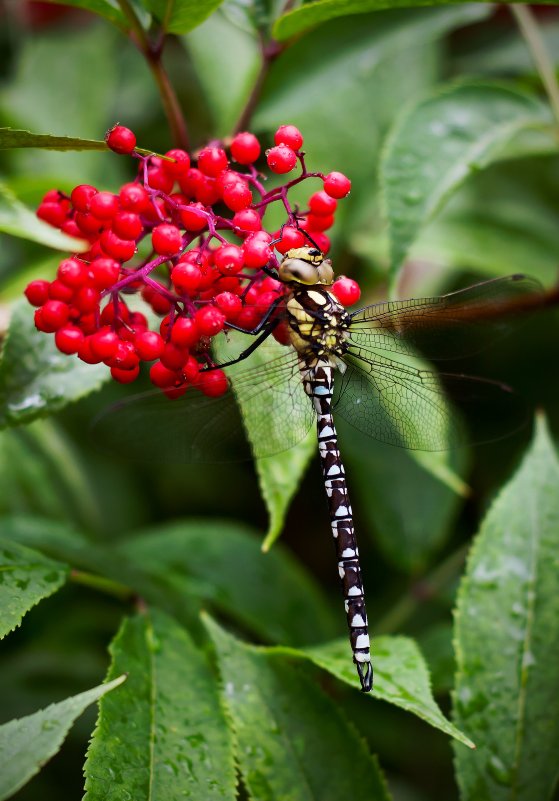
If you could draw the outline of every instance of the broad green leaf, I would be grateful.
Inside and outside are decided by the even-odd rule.
[[[0,727],[0,801],[10,797],[40,770],[45,763],[58,752],[69,730],[78,716],[90,705],[125,681],[126,677],[122,675],[112,681],[54,704],[26,717],[10,721]]]
[[[206,20],[221,4],[224,0],[143,0],[144,4],[151,12],[167,33],[183,34],[192,30]],[[220,46],[215,41],[213,47]]]
[[[422,569],[430,558],[443,544],[450,532],[452,523],[458,512],[461,500],[459,495],[434,475],[430,466],[424,467],[412,452],[373,441],[367,442],[347,425],[342,432],[342,454],[346,454],[352,477],[351,491],[359,502],[359,507],[365,515],[365,521],[374,532],[375,541],[389,560],[401,569],[411,572]],[[463,450],[456,450],[451,453],[452,466],[459,474],[464,472],[465,458]]]
[[[183,39],[196,69],[197,76],[203,88],[205,98],[211,109],[216,123],[215,136],[229,136],[249,97],[260,67],[261,57],[259,44],[255,35],[231,23],[221,9]],[[225,41],[228,45],[224,47],[215,46],[218,41]]]
[[[185,798],[208,801],[236,798],[236,783],[231,738],[207,660],[194,645],[186,631],[163,613],[154,611],[125,621],[110,647],[112,660],[109,677],[127,672],[127,683],[119,694],[107,697],[101,702],[98,722],[90,744],[84,770],[86,778],[84,801],[121,801],[126,798],[139,801],[181,801]]]
[[[442,6],[457,5],[463,0],[318,0],[291,11],[278,19],[273,29],[273,36],[281,41],[301,33],[310,28],[329,20],[348,15],[391,9],[404,8],[416,8],[427,6],[444,5]],[[547,4],[551,5],[555,4],[556,0],[546,0]],[[480,1],[489,4],[489,0]]]
[[[391,270],[395,276],[422,229],[435,215],[449,197],[473,172],[484,168],[500,157],[505,146],[520,132],[533,128],[546,129],[549,125],[549,113],[544,104],[534,97],[499,85],[479,83],[464,83],[448,87],[421,101],[401,116],[388,139],[381,162],[381,179],[388,222],[391,252]]]
[[[458,780],[463,801],[529,801],[550,798],[559,776],[559,719],[556,712],[559,689],[559,597],[557,590],[559,539],[559,462],[544,421],[540,418],[533,442],[518,471],[497,497],[485,518],[469,557],[466,574],[460,587],[455,620],[455,643],[458,667],[454,697],[455,720],[476,740],[478,751],[474,757],[459,748],[455,754]]]
[[[128,25],[126,18],[120,9],[116,0],[47,0],[47,2],[80,8],[96,14],[108,20],[124,31],[127,31]]]
[[[35,212],[25,206],[18,199],[4,183],[0,181],[0,230],[11,235],[39,243],[51,248],[78,253],[87,251],[91,245],[85,241],[70,236],[37,218]]]
[[[0,639],[16,628],[26,613],[41,600],[51,595],[65,583],[69,568],[65,565],[47,558],[39,552],[10,541],[2,536],[0,540]]]
[[[296,643],[316,641],[332,636],[336,629],[336,618],[315,582],[289,554],[279,546],[267,554],[262,554],[259,541],[250,529],[229,522],[189,520],[152,529],[127,541],[115,551],[149,575],[172,580],[177,592],[188,587],[229,617],[233,618],[265,640]]]
[[[36,330],[33,320],[33,310],[25,300],[14,306],[8,334],[4,346],[0,368],[0,428],[22,424],[58,411],[68,404],[99,388],[109,377],[109,372],[104,365],[90,365],[61,353],[55,347],[53,336]]]
[[[278,397],[270,390],[264,389],[255,396],[251,387],[235,383],[235,377],[248,369],[257,369],[287,354],[286,348],[269,337],[249,358],[229,368],[228,372],[239,404],[245,429],[252,448],[257,455],[262,446],[267,447],[269,439],[275,436],[280,449],[282,433],[286,426],[286,416],[290,411],[286,403],[278,403]],[[292,447],[264,459],[257,460],[255,466],[261,492],[269,514],[269,527],[263,546],[265,550],[269,549],[280,533],[292,498],[299,487],[309,462],[317,448],[316,435],[313,428],[306,437]],[[225,337],[218,339],[218,358],[222,362],[235,357],[247,346],[247,336],[230,336],[226,342]],[[298,405],[310,404],[300,383]],[[266,419],[266,427],[262,426],[262,419]],[[283,369],[283,378],[287,377]]]
[[[418,636],[418,643],[428,665],[434,694],[448,693],[454,687],[454,678],[456,670],[456,663],[454,655],[452,640],[452,624],[444,622],[432,625],[423,630]]]
[[[424,660],[414,640],[400,636],[380,636],[372,639],[372,658],[375,677],[371,697],[386,701],[414,714],[436,728],[471,748],[476,748],[471,740],[458,728],[445,718],[432,696],[429,674]],[[282,648],[274,649],[309,659],[341,680],[357,688],[359,684],[348,641],[344,638],[301,651]]]
[[[98,150],[105,151],[108,149],[105,141],[99,140],[90,140],[67,136],[56,136],[48,134],[39,134],[24,130],[4,127],[0,129],[0,150],[4,149],[21,148],[35,148],[57,150],[63,151],[68,150]]]
[[[250,796],[261,801],[316,801],[338,801],[351,798],[355,801],[387,801],[389,796],[376,759],[369,754],[363,741],[343,717],[335,704],[312,682],[273,653],[244,645],[207,618],[206,624],[215,645],[224,688],[224,698],[233,727],[238,748],[237,758],[242,776]]]

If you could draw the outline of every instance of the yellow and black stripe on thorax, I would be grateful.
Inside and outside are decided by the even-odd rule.
[[[332,293],[322,286],[315,285],[310,287],[299,286],[291,291],[286,303],[287,321],[292,345],[307,362],[315,360],[334,361],[346,352],[350,316]]]

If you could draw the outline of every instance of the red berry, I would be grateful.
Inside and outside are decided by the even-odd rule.
[[[122,239],[115,234],[111,229],[105,229],[101,235],[101,245],[106,255],[123,262],[127,261],[133,257],[136,250],[136,246],[134,241]]]
[[[68,235],[78,238],[82,238],[82,234],[77,225],[74,219],[67,219],[61,227],[61,230]]]
[[[65,223],[67,216],[67,210],[60,202],[42,202],[39,206],[36,213],[37,217],[52,226],[59,228]]]
[[[339,199],[345,197],[350,192],[351,186],[351,181],[343,174],[339,172],[330,172],[324,180],[324,190],[330,197]]]
[[[95,287],[102,290],[110,287],[117,281],[120,273],[120,263],[113,259],[105,257],[100,257],[91,262],[89,271],[92,280]]]
[[[225,315],[216,307],[212,305],[208,305],[197,310],[195,315],[195,319],[198,329],[202,335],[213,337],[223,329],[225,322]]]
[[[238,273],[242,270],[244,263],[244,257],[242,249],[236,245],[232,244],[228,245],[224,245],[214,252],[214,262],[220,273],[224,275],[234,275]]]
[[[198,188],[204,177],[200,170],[194,168],[190,168],[185,175],[179,177],[178,182],[181,189],[188,198],[196,198]]]
[[[330,215],[334,213],[337,207],[337,200],[329,195],[323,189],[311,195],[309,202],[309,207],[311,212],[316,215]]]
[[[246,208],[252,203],[252,193],[247,183],[241,180],[224,188],[222,195],[224,203],[231,210],[236,212]]]
[[[76,326],[70,325],[66,325],[55,332],[55,343],[58,350],[68,355],[77,353],[84,339],[84,334],[81,329]]]
[[[199,329],[196,320],[189,317],[177,317],[171,329],[170,338],[178,347],[190,348],[197,344],[202,333]]]
[[[54,330],[58,329],[65,325],[69,318],[69,306],[64,302],[57,300],[48,300],[41,308],[41,314],[43,322]]]
[[[190,295],[195,293],[202,281],[202,271],[198,265],[180,261],[173,269],[171,273],[171,279],[177,292]]]
[[[162,160],[161,169],[174,179],[178,179],[187,174],[190,168],[190,158],[187,152],[181,149],[174,149],[169,151],[164,155],[168,158],[173,160],[172,161]]]
[[[261,218],[257,211],[250,209],[244,209],[237,212],[233,217],[232,222],[235,227],[244,232],[253,232],[260,231],[262,227],[262,223]]]
[[[150,380],[156,387],[163,388],[172,387],[177,381],[177,372],[167,369],[159,360],[150,367]]]
[[[119,211],[114,217],[112,223],[112,229],[120,238],[127,240],[136,240],[141,234],[143,230],[143,226],[140,218],[138,214],[130,211]]]
[[[182,244],[182,239],[180,230],[175,225],[164,223],[155,227],[152,232],[152,244],[155,252],[161,255],[172,256],[176,255],[180,251]]]
[[[30,282],[24,291],[25,296],[31,305],[38,307],[43,305],[49,299],[49,282],[45,280],[41,280],[37,279]]]
[[[136,143],[136,138],[133,132],[129,129],[120,125],[116,125],[106,133],[105,140],[108,147],[115,152],[119,154],[129,154],[135,149]]]
[[[121,187],[119,195],[120,203],[123,209],[139,213],[145,212],[150,204],[149,196],[145,189],[139,183],[127,183]]]
[[[176,371],[182,368],[187,358],[187,351],[179,347],[174,342],[166,342],[164,345],[160,358],[161,363],[168,369]]]
[[[268,165],[273,172],[277,174],[284,174],[291,171],[295,166],[297,162],[297,157],[294,151],[289,147],[285,145],[279,145],[268,150],[266,154]]]
[[[214,146],[208,146],[201,151],[198,157],[198,167],[202,173],[213,178],[228,167],[228,160],[225,151],[221,148]]]
[[[200,372],[200,367],[197,361],[193,356],[189,355],[184,364],[181,370],[182,374],[186,380],[190,382],[194,382],[197,378]]]
[[[57,327],[54,327],[45,322],[43,318],[43,310],[41,306],[35,310],[34,315],[34,321],[36,328],[40,331],[47,333],[54,333]]]
[[[219,369],[200,372],[196,386],[206,395],[210,397],[218,397],[224,394],[228,388],[228,381],[224,372]]]
[[[217,202],[220,198],[220,191],[215,178],[205,176],[202,177],[197,187],[196,194],[196,199],[205,206],[210,206]]]
[[[56,278],[49,286],[49,298],[55,300],[61,301],[68,304],[73,298],[75,290]]]
[[[125,384],[130,383],[136,380],[139,374],[140,370],[139,366],[136,366],[130,369],[122,369],[112,366],[110,370],[112,378],[118,382]]]
[[[180,216],[184,226],[187,231],[196,232],[203,230],[207,225],[208,214],[200,203],[192,203],[185,208],[180,210]]]
[[[107,327],[99,330],[90,337],[90,345],[92,353],[104,361],[112,358],[115,354],[120,341],[118,336],[111,328]]]
[[[90,202],[92,198],[98,191],[94,186],[83,184],[84,185],[79,185],[74,188],[71,193],[71,201],[74,208],[78,211],[84,213],[88,212],[90,208]]]
[[[240,312],[242,308],[242,301],[238,296],[228,291],[224,291],[215,296],[214,301],[217,307],[222,311],[226,318],[227,322],[234,322],[237,316]]]
[[[100,300],[100,294],[98,290],[90,286],[85,286],[79,289],[78,289],[73,299],[73,303],[80,312],[87,313],[96,311]]]
[[[332,286],[332,292],[343,305],[346,306],[352,305],[358,301],[361,295],[361,291],[357,282],[351,278],[341,277],[336,280]]]
[[[257,268],[266,265],[272,255],[269,243],[270,239],[259,236],[259,232],[248,237],[242,245],[242,249],[244,253],[244,257],[245,265],[250,268]]]
[[[103,360],[95,354],[93,352],[91,348],[91,336],[86,336],[80,345],[77,352],[78,358],[86,363],[91,364],[97,364]]]
[[[101,312],[100,321],[102,325],[112,324],[117,319],[125,323],[130,319],[130,312],[126,304],[122,301],[118,301],[115,309],[115,303],[114,303],[111,299]]]
[[[57,276],[60,281],[69,287],[76,288],[81,287],[87,279],[88,270],[86,265],[77,259],[73,258],[68,258],[61,262],[57,270]]]
[[[283,125],[279,127],[274,136],[274,141],[276,145],[285,145],[295,151],[299,151],[303,143],[303,137],[298,128],[292,125]]]
[[[312,231],[310,234],[314,242],[321,252],[325,254],[329,252],[331,245],[330,239],[327,235],[322,232],[316,231]]]
[[[328,230],[334,223],[334,215],[319,215],[309,214],[307,217],[307,229],[311,232]]]
[[[281,236],[280,241],[275,244],[276,249],[281,253],[284,254],[289,250],[293,248],[298,248],[304,245],[306,240],[304,234],[299,229],[294,226],[285,226],[279,235]]]
[[[80,232],[89,236],[92,235],[97,236],[105,224],[106,223],[89,212],[85,213],[77,212],[74,219],[77,226]]]
[[[106,360],[109,366],[125,370],[130,370],[136,367],[139,363],[139,357],[135,350],[133,343],[121,340],[118,344],[115,352],[112,358]]]
[[[174,178],[170,176],[167,172],[165,172],[161,166],[150,166],[147,171],[147,185],[152,189],[158,190],[168,195],[172,190],[174,185]]]
[[[163,350],[164,344],[162,337],[156,332],[146,330],[136,335],[134,339],[134,345],[137,353],[140,358],[145,361],[150,361],[159,358]]]
[[[236,135],[233,140],[230,147],[233,158],[240,164],[247,165],[256,161],[260,154],[261,148],[256,136],[248,132],[241,132]]]
[[[89,211],[96,217],[102,220],[112,219],[117,212],[119,207],[119,202],[117,196],[109,192],[101,191],[93,195],[90,200],[90,206]]]
[[[291,337],[289,328],[285,321],[281,320],[276,326],[273,330],[272,334],[274,338],[278,343],[283,345],[287,345],[291,344]]]

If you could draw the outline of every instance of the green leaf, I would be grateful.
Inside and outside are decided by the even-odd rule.
[[[454,697],[455,718],[458,725],[465,728],[477,742],[478,752],[474,757],[458,748],[455,753],[458,780],[463,801],[529,801],[550,798],[558,778],[559,720],[556,709],[559,686],[559,596],[557,592],[557,576],[559,544],[559,462],[544,421],[540,418],[534,440],[518,471],[500,493],[487,514],[470,554],[466,573],[459,592],[455,622],[455,643],[458,667]]]
[[[422,229],[435,215],[449,197],[473,172],[484,168],[500,157],[505,147],[513,137],[524,130],[549,127],[549,111],[538,99],[503,86],[486,83],[465,83],[448,87],[423,100],[400,117],[387,142],[381,162],[381,179],[388,222],[391,252],[391,267],[394,277]]]
[[[475,748],[473,742],[461,731],[444,717],[432,696],[429,674],[424,659],[413,639],[400,636],[380,636],[372,639],[372,657],[375,676],[373,690],[371,697],[386,701],[414,714],[436,728],[471,748]],[[353,687],[359,687],[359,681],[351,657],[351,652],[348,641],[344,638],[298,652],[289,648],[290,653],[310,659],[317,665]],[[289,652],[284,648],[276,648],[277,651]]]
[[[440,5],[447,6],[460,4],[463,0],[316,0],[316,1],[287,13],[278,20],[273,29],[273,34],[276,39],[282,41],[303,32],[308,29],[326,21],[348,15],[352,15],[381,10],[403,8],[414,8]],[[557,0],[546,0],[547,4],[553,5]],[[489,0],[477,0],[485,3],[489,4]],[[512,0],[516,2],[520,0]]]
[[[37,134],[26,130],[14,129],[7,127],[0,127],[0,149],[25,148],[36,148],[63,151],[70,150],[97,150],[104,151],[108,150],[105,141],[99,140],[90,140],[67,136],[56,136],[48,134]]]
[[[224,696],[233,725],[238,749],[237,757],[244,782],[251,797],[263,801],[313,801],[319,797],[322,801],[338,801],[351,798],[355,801],[387,801],[389,796],[376,760],[369,754],[363,741],[343,717],[336,705],[302,674],[290,667],[276,655],[265,650],[248,647],[228,634],[207,617],[205,621],[216,648],[224,689]]]
[[[291,500],[298,488],[311,458],[317,449],[316,433],[313,428],[304,439],[290,448],[267,458],[256,461],[255,466],[261,492],[269,514],[269,529],[262,547],[267,551],[280,534]],[[281,432],[285,427],[285,406],[278,403],[273,391],[265,389],[254,397],[250,386],[235,384],[235,377],[249,369],[258,369],[286,354],[286,348],[269,337],[249,358],[228,369],[249,441],[256,454],[275,431]],[[219,361],[235,358],[247,345],[247,335],[228,335],[227,341],[224,336],[217,341]],[[302,403],[311,403],[306,397],[301,381],[300,390]],[[267,427],[262,427],[262,419],[266,419]]]
[[[342,437],[342,455],[346,453],[354,490],[350,489],[375,534],[375,540],[386,558],[401,569],[411,572],[424,568],[429,559],[442,545],[450,533],[452,524],[458,512],[461,499],[457,493],[435,475],[431,466],[424,467],[413,452],[375,442],[364,444],[362,436],[348,426],[340,427]],[[462,449],[445,455],[452,460],[452,468],[463,475],[466,457]]]
[[[29,716],[10,721],[0,727],[0,801],[10,797],[41,769],[44,764],[58,752],[69,730],[78,716],[95,701],[123,683],[126,677],[120,676],[112,681],[49,706]]]
[[[33,321],[33,309],[23,300],[14,306],[8,334],[4,346],[0,371],[0,428],[27,423],[39,417],[46,416],[60,410],[70,403],[99,388],[109,377],[109,372],[104,365],[90,365],[61,353],[56,349],[53,336],[37,331]]]
[[[108,20],[124,31],[128,31],[128,24],[126,19],[118,7],[117,3],[110,0],[47,0],[47,2],[80,8],[96,14]]]
[[[255,35],[231,23],[221,9],[188,35],[184,40],[194,64],[198,78],[203,88],[205,98],[211,108],[216,124],[213,134],[218,137],[229,135],[247,102],[257,76],[261,60],[259,44]],[[228,42],[226,47],[215,47],[218,41]]]
[[[2,537],[0,541],[0,639],[19,625],[24,615],[41,600],[51,595],[65,583],[69,570],[67,566],[46,557],[34,550],[25,547]]]
[[[184,630],[164,614],[155,611],[125,621],[110,648],[112,659],[109,677],[124,671],[128,674],[127,684],[118,695],[108,696],[101,702],[98,722],[89,749],[85,765],[86,787],[84,801],[121,801],[132,798],[136,801],[179,801],[186,798],[221,801],[236,798],[236,783],[231,739],[208,663]]]
[[[336,629],[336,618],[315,582],[285,549],[278,547],[265,555],[261,552],[259,541],[251,530],[235,523],[189,520],[152,529],[127,541],[116,550],[148,575],[172,580],[177,593],[184,587],[196,592],[206,602],[210,602],[224,614],[235,619],[265,640],[298,644],[332,637]]]
[[[184,34],[194,29],[210,16],[221,4],[224,0],[144,0],[144,4],[151,12],[161,25],[165,32],[177,34]]]
[[[0,230],[11,235],[39,243],[51,248],[78,253],[87,251],[91,245],[83,240],[77,239],[68,235],[39,219],[34,212],[21,203],[6,185],[0,181]]]

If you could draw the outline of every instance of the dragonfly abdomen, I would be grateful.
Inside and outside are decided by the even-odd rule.
[[[320,363],[312,369],[305,369],[303,373],[306,393],[311,397],[317,416],[317,422],[319,453],[328,501],[332,531],[338,558],[338,569],[341,581],[353,656],[364,692],[371,691],[373,677],[367,619],[358,550],[344,469],[338,447],[337,436],[332,414],[333,368],[329,363]]]

